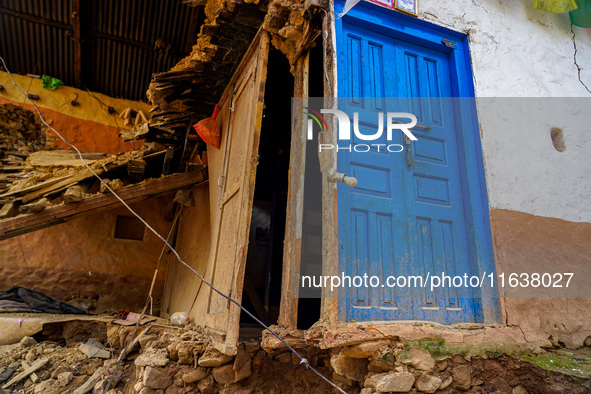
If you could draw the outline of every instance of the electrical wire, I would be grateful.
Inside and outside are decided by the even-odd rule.
[[[31,84],[32,86],[33,77],[31,76],[30,78],[29,85],[27,89],[27,94],[24,101],[23,101],[22,105],[24,105],[28,96],[28,94],[30,90]],[[35,66],[33,72],[34,75],[36,73],[39,61],[39,53],[35,62]]]
[[[77,152],[80,159],[88,170],[118,199],[127,210],[137,218],[157,237],[168,247],[178,260],[182,264],[197,276],[209,287],[215,292],[237,306],[253,319],[261,326],[268,331],[280,341],[294,354],[301,360],[299,364],[303,364],[308,368],[333,387],[340,393],[347,394],[344,390],[331,381],[310,365],[307,359],[302,356],[291,346],[276,333],[255,316],[238,302],[229,296],[226,295],[216,288],[188,264],[184,262],[176,250],[170,244],[167,240],[154,229],[137,213],[93,170],[83,157],[81,151],[75,146],[69,142],[54,128],[46,122],[37,106],[17,85],[3,58],[0,56],[0,60],[11,79],[13,84],[31,103],[35,108],[42,122],[60,138],[65,144],[69,146]]]
[[[85,86],[84,85],[84,89],[88,92],[88,94],[92,97],[98,102],[101,109],[105,111],[108,115],[112,115],[114,121],[117,128],[117,133],[118,135],[120,131],[120,127],[117,120],[118,115],[117,112],[112,113],[114,114],[109,113],[109,109],[108,111],[109,106],[103,102],[95,95]],[[119,141],[119,145],[121,145],[121,141]],[[103,106],[107,107],[106,110]],[[135,143],[135,138],[134,141]]]

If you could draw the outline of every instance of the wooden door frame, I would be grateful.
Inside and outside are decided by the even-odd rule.
[[[232,125],[233,98],[240,88],[248,82],[244,73],[254,67],[255,82],[266,78],[270,37],[268,32],[261,29],[256,35],[229,83],[219,102],[222,134],[222,149],[215,151],[208,147],[208,151],[210,158],[210,207],[210,223],[212,227],[212,242],[208,265],[209,269],[206,276],[207,281],[215,285],[214,278],[216,271],[221,264],[235,264],[229,296],[236,300],[241,301],[244,283],[244,272],[246,261],[246,250],[242,246],[238,253],[238,261],[232,262],[218,261],[217,253],[221,227],[221,207],[220,202],[225,194],[225,183],[222,178],[227,179],[227,170],[228,128]],[[224,314],[219,318],[209,313],[210,303],[213,296],[220,297],[209,288],[204,301],[206,305],[204,311],[203,324],[215,347],[223,353],[230,355],[236,354],[239,330],[240,310],[237,306],[228,301],[228,313]],[[263,101],[265,84],[263,82],[256,94],[254,106],[253,128],[245,131],[252,133],[252,145],[247,148],[245,174],[240,188],[244,201],[252,201],[254,194],[258,147],[264,105]],[[247,217],[242,228],[235,229],[248,244],[248,233],[252,208],[252,204],[245,207]],[[225,124],[223,120],[225,111],[230,113]]]
[[[351,23],[357,26],[382,33],[415,44],[449,54],[452,80],[452,91],[454,96],[467,98],[461,107],[455,109],[459,127],[458,132],[458,141],[462,141],[460,163],[461,169],[466,178],[464,182],[465,212],[468,232],[469,254],[471,260],[477,262],[476,271],[479,276],[496,272],[494,260],[488,201],[482,152],[476,108],[474,101],[474,87],[468,42],[468,37],[464,34],[404,15],[368,2],[362,1],[341,18],[336,17],[342,10],[344,3],[336,3],[332,15],[334,21],[325,39],[325,48],[333,48],[337,51],[332,54],[325,49],[325,63],[332,63],[331,74],[327,74],[325,83],[331,84],[332,89],[325,89],[325,95],[338,96],[339,89],[337,69],[342,66],[343,58],[339,51],[346,47],[342,35],[343,22]],[[476,290],[475,309],[475,320],[479,323],[495,323],[501,320],[498,289],[484,286]],[[323,275],[331,275],[338,274],[339,257],[336,237],[328,234],[334,230],[325,228],[323,234]],[[323,206],[324,215],[331,215],[334,223],[338,223],[336,187],[328,183],[323,173]],[[321,319],[337,324],[339,320],[338,302],[333,299],[323,300]],[[332,156],[324,166],[336,166],[336,156]],[[336,143],[336,134],[329,138]],[[455,46],[451,47],[445,44],[445,40]],[[335,126],[328,130],[338,130]],[[464,153],[471,152],[470,156]]]
[[[303,207],[304,201],[304,184],[306,149],[306,130],[304,126],[302,113],[295,111],[295,105],[292,109],[292,118],[288,188],[283,258],[281,296],[278,323],[281,327],[292,330],[297,329],[299,286],[300,267],[302,250]],[[309,50],[299,57],[294,66],[294,97],[308,97],[309,91]]]

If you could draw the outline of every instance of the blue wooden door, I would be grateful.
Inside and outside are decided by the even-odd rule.
[[[348,113],[359,112],[359,130],[366,135],[373,134],[378,127],[378,113],[386,111],[412,113],[418,118],[418,126],[412,130],[418,141],[405,139],[403,133],[393,134],[393,141],[386,141],[386,132],[380,140],[371,143],[398,144],[404,149],[399,153],[373,147],[366,152],[340,150],[337,155],[337,170],[358,178],[357,188],[338,185],[339,237],[343,247],[340,252],[340,265],[347,276],[377,275],[382,281],[378,287],[350,287],[340,301],[341,315],[348,321],[381,320],[429,320],[448,324],[475,321],[472,292],[466,289],[438,288],[432,290],[427,286],[390,287],[383,282],[388,276],[420,276],[425,280],[432,275],[471,275],[475,270],[470,261],[470,248],[465,215],[467,207],[465,192],[466,174],[460,159],[463,154],[457,131],[458,123],[451,98],[453,79],[449,54],[396,38],[377,29],[363,28],[343,21],[339,34],[339,95],[341,108]],[[352,145],[365,143],[353,136]]]

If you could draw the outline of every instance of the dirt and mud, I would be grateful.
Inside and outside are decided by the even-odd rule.
[[[226,356],[214,350],[203,330],[195,326],[173,327],[160,320],[140,326],[136,336],[144,331],[137,344],[117,368],[117,361],[123,348],[130,340],[134,327],[94,321],[74,321],[48,324],[32,338],[27,336],[19,343],[0,347],[0,393],[99,393],[104,391],[110,394],[129,393],[158,394],[203,393],[332,393],[336,391],[304,365],[290,352],[283,350],[268,353],[262,349],[258,340],[242,341],[236,356]],[[588,393],[591,389],[591,353],[587,347],[575,351],[559,349],[518,359],[506,357],[488,358],[456,356],[443,358],[397,341],[381,340],[328,350],[311,347],[299,350],[312,366],[348,393],[376,393],[390,391],[417,393]],[[10,383],[24,371],[39,364],[43,364],[35,373],[17,381]],[[105,391],[112,377],[111,387]]]

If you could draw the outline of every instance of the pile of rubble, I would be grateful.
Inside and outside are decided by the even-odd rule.
[[[135,326],[120,325],[121,320],[116,320],[110,324],[92,320],[78,321],[74,320],[63,323],[47,324],[39,334],[40,342],[30,337],[24,337],[18,344],[0,346],[0,393],[73,393],[78,394],[93,393],[103,393],[110,379],[113,389],[108,391],[111,394],[121,393],[133,372],[133,359],[138,356],[137,345],[145,346],[145,340],[153,337],[145,335],[136,335],[129,347],[128,358],[123,360],[117,369],[121,352]],[[166,320],[151,318],[148,321],[162,325]],[[153,327],[140,327],[140,333],[148,333]]]
[[[159,322],[147,322],[134,336],[134,327],[111,323],[100,329],[86,330],[90,338],[66,338],[64,347],[50,340],[39,343],[27,336],[18,344],[0,347],[0,386],[4,393],[109,393],[173,394],[186,393],[265,393],[282,392],[305,393],[332,393],[336,391],[319,377],[300,363],[300,359],[286,349],[269,353],[262,349],[258,340],[241,342],[235,356],[224,355],[213,348],[203,330],[191,324],[185,327],[170,326]],[[514,394],[541,393],[587,393],[591,387],[591,381],[555,372],[551,372],[519,359],[502,357],[490,358],[441,355],[400,341],[382,339],[336,349],[319,349],[315,347],[303,347],[297,350],[316,369],[348,393],[368,394],[394,392],[425,393],[510,393]],[[129,351],[122,356],[126,344]]]
[[[501,393],[524,394],[537,392],[552,393],[587,393],[591,387],[591,381],[556,372],[547,371],[521,359],[497,356],[496,358],[468,357],[438,353],[438,349],[427,349],[398,340],[382,339],[336,349],[320,349],[310,346],[297,348],[311,365],[348,393],[366,394],[396,392],[423,393]],[[269,353],[261,348],[259,341],[242,343],[235,357],[226,356],[212,349],[201,332],[189,329],[184,331],[164,331],[158,336],[153,336],[144,353],[135,359],[135,374],[130,380],[135,392],[150,393],[162,390],[166,393],[257,393],[280,392],[330,393],[336,391],[300,363],[300,359],[286,349]]]
[[[205,5],[204,10],[206,18],[190,54],[166,72],[154,74],[147,92],[147,97],[153,105],[149,125],[133,133],[125,133],[132,137],[144,137],[177,144],[183,140],[187,124],[210,116],[260,27],[271,33],[273,46],[285,54],[292,67],[301,55],[314,44],[315,40],[322,31],[322,21],[328,2],[321,0],[308,1],[276,0],[209,0],[184,0],[190,6]]]
[[[182,329],[164,329],[158,334],[148,335],[141,339],[143,350],[133,361],[134,372],[124,389],[143,394],[154,393],[178,394],[183,393],[238,393],[245,394],[256,393],[285,392],[294,387],[296,392],[316,393],[330,393],[334,391],[317,376],[300,364],[300,360],[295,357],[289,352],[280,352],[269,354],[261,348],[259,341],[248,341],[240,344],[237,354],[233,357],[220,353],[212,347],[208,338],[200,328],[191,325]],[[304,354],[318,366],[323,373],[330,374],[328,357],[319,357],[318,350],[308,349]],[[112,342],[121,337],[122,327],[111,327],[108,332]]]
[[[27,176],[26,169],[23,165],[29,154],[38,150],[44,149],[45,145],[45,133],[44,128],[38,117],[35,116],[32,112],[18,106],[10,104],[0,104],[0,138],[0,160],[2,164],[0,167],[0,192],[7,190],[12,183]]]
[[[509,393],[514,394],[541,393],[586,393],[591,387],[591,381],[560,373],[548,371],[520,359],[500,356],[490,358],[476,357],[466,357],[460,354],[449,355],[442,347],[434,346],[437,340],[412,344],[399,340],[384,340],[371,341],[332,350],[330,364],[334,372],[333,379],[349,392],[357,392],[364,394],[392,392],[408,393]]]
[[[31,337],[25,337],[19,344],[0,346],[0,384],[2,393],[18,392],[33,393],[74,393],[78,394],[90,392],[101,392],[99,387],[94,390],[99,377],[105,369],[103,358],[89,358],[76,344],[70,347],[63,347],[54,342],[45,342],[39,343]],[[117,394],[116,390],[111,394]]]
[[[110,324],[103,330],[96,330],[95,338],[67,340],[65,346],[49,340],[38,343],[32,338],[26,336],[19,344],[0,346],[0,393],[70,393],[79,394],[104,392],[110,379],[114,378],[107,394],[132,393],[152,394],[201,393],[253,393],[284,392],[286,388],[295,387],[305,393],[329,393],[333,390],[324,382],[286,352],[267,354],[256,340],[242,343],[236,356],[232,357],[220,353],[213,349],[203,331],[194,326],[182,328],[160,324],[147,324],[129,341],[135,327]],[[314,361],[325,374],[329,374],[328,358],[319,358],[309,351],[305,356]],[[122,352],[128,342],[128,351],[117,368]]]
[[[46,145],[46,131],[38,117],[28,110],[11,104],[0,105],[0,159],[2,163],[0,170],[0,219],[10,218],[22,214],[39,212],[49,206],[81,201],[87,193],[95,193],[103,191],[93,178],[93,174],[85,168],[75,152],[66,150],[50,150]],[[131,167],[131,176],[140,169],[144,170],[146,164],[142,159],[143,155],[153,153],[148,148],[143,147],[136,150],[108,157],[101,153],[82,153],[83,157],[97,173],[102,174],[126,166]],[[112,187],[120,188],[124,185],[120,179]]]

